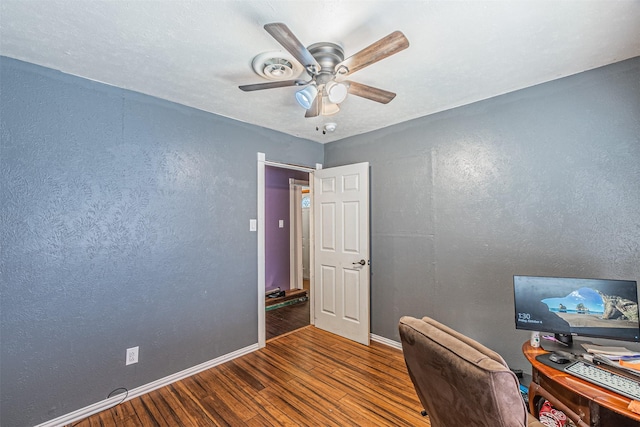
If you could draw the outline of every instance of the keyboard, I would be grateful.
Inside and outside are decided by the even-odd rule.
[[[576,361],[564,368],[564,371],[573,375],[612,391],[619,394],[635,400],[640,400],[640,382],[619,374],[614,373],[583,361]]]

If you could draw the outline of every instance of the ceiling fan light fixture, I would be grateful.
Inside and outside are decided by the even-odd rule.
[[[334,104],[338,104],[344,101],[348,93],[348,87],[343,83],[336,82],[334,81],[330,81],[325,85],[325,89],[330,102]]]
[[[338,44],[327,42],[314,43],[306,48],[288,27],[281,22],[264,24],[264,29],[286,50],[291,59],[267,53],[254,58],[254,70],[263,77],[276,81],[238,86],[241,91],[248,92],[294,86],[303,88],[295,93],[296,100],[306,111],[304,118],[313,118],[323,115],[336,114],[340,109],[340,105],[350,94],[384,104],[388,103],[396,97],[395,93],[352,81],[342,80],[348,76],[409,47],[409,42],[401,31],[395,31],[345,59],[343,48]],[[293,79],[289,76],[296,75],[294,67],[300,67],[301,73],[305,70],[309,77],[303,80]]]
[[[307,109],[311,108],[313,102],[318,94],[318,90],[315,84],[310,84],[301,90],[296,92],[295,96],[297,101],[303,108]]]
[[[340,110],[340,106],[335,103],[330,102],[330,100],[326,97],[322,97],[321,115],[326,116],[333,115],[339,112]]]

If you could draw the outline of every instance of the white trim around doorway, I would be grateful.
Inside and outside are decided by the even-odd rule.
[[[311,174],[316,170],[322,169],[322,164],[317,163],[315,169],[307,167],[270,161],[266,160],[265,153],[257,152],[257,225],[258,261],[257,259],[258,281],[257,287],[258,293],[258,348],[264,348],[266,343],[265,296],[266,286],[265,281],[265,166],[270,166],[307,172]],[[313,292],[313,284],[314,274],[313,263],[310,263],[310,283],[311,289],[310,293]],[[310,259],[314,258],[313,245],[310,245]],[[311,323],[313,323],[313,305],[310,305],[311,317]],[[310,228],[310,238],[313,242],[313,227]],[[312,192],[313,180],[311,176],[309,180]]]

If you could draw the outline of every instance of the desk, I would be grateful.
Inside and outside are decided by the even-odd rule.
[[[627,409],[631,399],[622,396],[586,381],[566,373],[561,370],[546,365],[536,360],[536,356],[549,353],[541,348],[533,348],[528,341],[523,344],[522,351],[532,366],[532,381],[545,389],[582,417],[587,424],[594,427],[640,427],[640,414],[632,412]],[[535,393],[529,392],[529,410],[535,414],[535,402],[537,398]]]

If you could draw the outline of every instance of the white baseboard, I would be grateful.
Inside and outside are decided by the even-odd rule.
[[[397,349],[402,350],[402,346],[400,342],[394,341],[384,337],[378,335],[372,334],[370,334],[370,340],[375,341]]]
[[[92,415],[107,409],[122,401],[127,401],[198,373],[210,368],[258,350],[258,343],[253,345],[243,348],[203,363],[168,376],[128,391],[127,397],[123,400],[122,394],[117,394],[112,397],[43,423],[34,427],[59,427],[79,421]]]

